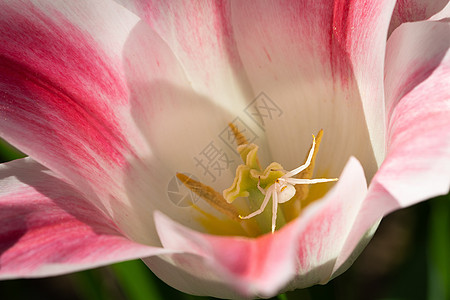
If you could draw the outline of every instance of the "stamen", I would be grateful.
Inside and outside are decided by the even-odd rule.
[[[239,221],[237,209],[226,201],[223,196],[212,188],[197,181],[181,173],[177,173],[176,176],[184,185],[203,199],[214,208],[227,216],[232,219]]]
[[[313,150],[314,148],[313,153],[309,166],[301,172],[294,176],[294,178],[303,179],[310,179],[312,178],[315,165],[315,161],[320,147],[324,131],[321,129],[318,133],[315,139],[315,145],[311,145],[310,152],[312,148]],[[309,193],[309,185],[297,185],[295,186],[296,192],[296,197],[300,202],[306,198],[308,198],[307,197]]]
[[[303,207],[307,205],[305,201],[308,197],[310,193],[310,185],[304,184],[294,185],[296,191],[293,199],[290,201],[282,204],[281,207],[283,214],[287,221],[295,219],[300,213]],[[316,158],[320,148],[322,138],[324,133],[322,129],[317,133],[315,141],[314,150],[309,166],[301,172],[294,176],[294,178],[303,179],[311,179],[313,176]],[[313,146],[312,144],[305,158],[305,163]]]
[[[228,124],[234,135],[238,146],[245,145],[243,144],[248,144],[248,140],[246,138],[238,129],[233,123],[230,123]]]

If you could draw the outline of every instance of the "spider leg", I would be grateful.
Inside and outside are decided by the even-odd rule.
[[[313,141],[311,149],[308,155],[307,160],[304,164],[293,170],[289,172],[282,176],[284,178],[292,177],[293,176],[299,173],[304,170],[310,165],[314,151],[315,145],[315,137],[313,134]]]
[[[272,233],[274,233],[276,226],[277,213],[278,203],[278,195],[276,189],[274,189],[272,193],[273,208],[272,209]]]
[[[263,195],[266,195],[266,191],[262,188],[260,186],[260,177],[259,175],[258,182],[257,186],[259,190],[260,190]]]
[[[274,190],[274,185],[272,185],[268,190],[265,195],[265,197],[262,204],[260,208],[252,213],[246,216],[239,216],[240,219],[249,219],[253,217],[262,213],[267,205]]]
[[[285,180],[286,182],[294,185],[297,184],[311,184],[336,181],[338,180],[338,178],[334,178],[328,179],[324,178],[312,179],[304,179],[290,178],[286,178]]]

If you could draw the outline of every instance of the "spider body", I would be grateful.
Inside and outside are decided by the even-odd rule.
[[[305,163],[297,168],[284,174],[284,175],[276,179],[274,183],[265,189],[261,188],[259,180],[257,187],[265,197],[259,209],[246,216],[238,216],[242,219],[248,219],[260,214],[264,211],[271,197],[272,199],[272,233],[274,233],[276,226],[277,210],[278,204],[286,202],[293,198],[296,192],[294,185],[299,184],[313,184],[333,181],[337,181],[337,178],[328,179],[324,178],[314,179],[305,179],[291,178],[306,169],[310,165],[315,146],[315,137],[313,134],[313,143]]]

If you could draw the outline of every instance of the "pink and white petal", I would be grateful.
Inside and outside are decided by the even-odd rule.
[[[429,19],[434,15],[440,12],[449,2],[448,0],[435,0],[431,1],[427,0],[397,0],[392,17],[391,22],[389,29],[389,36],[397,27],[403,23],[420,21]]]
[[[366,197],[361,205],[361,206],[351,231],[348,236],[334,267],[333,274],[333,278],[336,277],[345,271],[351,266],[370,240],[383,216],[392,211],[398,208],[398,204],[395,198],[394,198],[379,184],[374,179],[371,183]]]
[[[291,226],[289,230],[283,230],[274,235],[269,234],[256,239],[251,239],[240,237],[223,237],[204,234],[195,231],[174,222],[163,214],[156,214],[155,219],[160,237],[165,249],[175,252],[184,252],[179,254],[151,257],[144,260],[158,276],[174,287],[188,293],[200,295],[208,295],[223,298],[236,298],[258,296],[267,297],[275,294],[295,275],[295,238],[296,228]],[[191,276],[180,278],[172,274],[173,268],[164,270],[160,267],[168,262],[175,265],[185,273]],[[155,271],[152,266],[156,266]]]
[[[346,166],[338,183],[324,198],[308,207],[300,217],[273,234],[268,234],[255,239],[212,236],[194,231],[174,222],[163,214],[157,213],[155,219],[159,236],[165,249],[177,252],[177,254],[146,258],[145,261],[157,275],[169,284],[181,290],[189,293],[222,297],[272,297],[288,285],[288,288],[302,288],[313,284],[326,282],[330,279],[335,261],[350,230],[366,192],[366,184],[363,169],[356,159],[352,158]],[[173,266],[181,268],[184,273],[182,278],[173,273],[177,271]]]
[[[130,34],[124,50],[125,72],[130,91],[131,113],[141,132],[143,132],[151,149],[151,154],[165,165],[172,172],[195,168],[195,161],[193,157],[199,153],[208,143],[224,130],[233,119],[233,115],[231,115],[199,93],[195,92],[183,68],[179,63],[175,55],[163,40],[146,23],[141,21],[136,26]]]
[[[353,155],[360,159],[370,179],[378,168],[374,156],[379,160],[383,159],[384,143],[384,126],[378,121],[383,119],[384,107],[382,90],[383,80],[383,66],[386,35],[393,3],[386,1],[367,2],[361,1],[287,1],[240,1],[232,3],[233,26],[239,52],[254,91],[264,91],[282,111],[282,116],[269,121],[265,128],[273,156],[287,168],[298,166],[299,157],[308,149],[310,143],[309,136],[323,127],[325,132],[324,148],[329,148],[329,152],[335,151],[334,155],[327,155],[323,161],[323,169],[336,164],[329,160],[340,161],[336,173],[341,171],[349,157]],[[341,150],[332,146],[340,143],[344,146]],[[346,136],[346,143],[342,143],[342,136]]]
[[[120,199],[122,195],[123,172],[127,165],[127,157],[141,156],[149,151],[129,112],[128,89],[123,71],[121,54],[126,35],[135,25],[138,19],[121,6],[107,1],[90,2],[79,1],[75,3],[47,1],[41,1],[37,4],[22,1],[2,2],[0,12],[0,55],[0,135],[11,143],[44,165],[73,182],[98,206],[111,214],[110,199]],[[109,38],[117,32],[117,38],[108,43],[92,34],[105,34]],[[94,27],[92,15],[103,24],[89,31],[85,27]]]
[[[141,0],[125,1],[118,1],[138,15],[150,25],[167,44],[179,61],[194,91],[219,106],[235,114],[242,111],[245,107],[245,102],[253,99],[253,94],[248,83],[236,46],[231,25],[231,14],[229,1],[191,1],[187,0],[173,1],[156,0],[146,1]]]
[[[386,106],[388,118],[388,140],[387,144],[388,154],[376,177],[377,181],[397,200],[400,207],[404,207],[448,192],[450,187],[450,52],[450,22],[424,22],[401,25],[392,35],[388,42],[386,62],[386,82],[396,82],[395,86],[386,88]]]
[[[450,93],[448,88],[450,83],[450,54],[448,50],[450,43],[450,28],[448,23],[440,22],[418,22],[401,26],[393,33],[388,42],[386,64],[386,90],[388,125],[388,154],[380,169],[370,184],[368,195],[362,206],[353,230],[338,261],[339,265],[349,258],[358,241],[371,226],[387,214],[395,210],[448,192],[450,187]]]
[[[385,117],[383,88],[384,86],[384,64],[387,34],[393,8],[393,1],[372,1],[355,1],[350,4],[350,9],[347,10],[347,3],[341,3],[339,15],[343,17],[339,20],[336,36],[349,56],[360,95],[372,146],[377,163],[379,166],[385,157],[385,127],[382,121]]]
[[[175,176],[177,172],[190,173],[205,184],[211,185],[217,190],[223,190],[231,184],[235,167],[228,166],[217,173],[200,153],[210,145],[212,152],[217,146],[218,153],[210,153],[212,157],[221,158],[216,155],[227,155],[237,163],[239,156],[221,142],[219,136],[233,119],[228,113],[203,96],[194,91],[182,67],[171,50],[158,34],[151,29],[146,22],[140,21],[130,33],[123,52],[125,74],[129,85],[131,114],[139,129],[145,137],[151,151],[150,155],[134,160],[130,160],[130,167],[127,171],[124,183],[129,203],[128,207],[123,208],[128,214],[120,216],[122,225],[133,239],[147,243],[154,243],[148,239],[157,237],[153,217],[153,211],[158,210],[170,216],[176,221],[195,229],[203,230],[194,219],[193,214],[199,214],[187,202],[180,203],[184,191],[180,193],[179,187]],[[208,173],[204,171],[195,159],[199,157],[208,168]],[[207,210],[211,209],[206,202],[200,201],[197,205]]]
[[[437,21],[441,20],[443,21],[447,20],[447,22],[449,17],[450,19],[450,0],[445,7],[440,11],[431,17],[430,20],[434,20]]]
[[[115,224],[83,197],[80,193],[49,170],[28,158],[0,165],[0,278],[5,279],[21,277],[35,277],[56,275],[108,264],[120,261],[164,253],[165,250],[136,243],[126,238],[119,230]]]
[[[55,11],[62,17],[66,19],[71,24],[89,36],[98,43],[99,48],[113,58],[121,57],[123,46],[127,39],[130,31],[140,19],[140,18],[122,6],[110,0],[90,1],[63,1],[33,0],[32,2],[37,9],[48,17],[58,20],[54,15]],[[5,2],[20,3],[12,5],[20,5],[31,1],[16,1],[6,0]]]

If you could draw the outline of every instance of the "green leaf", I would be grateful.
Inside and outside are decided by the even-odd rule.
[[[276,297],[280,300],[288,300],[287,295],[285,294],[281,294]]]
[[[429,263],[428,272],[428,299],[450,299],[450,224],[450,193],[448,195],[436,198],[430,201],[431,207],[431,214],[429,230],[428,251],[428,259]]]
[[[4,140],[0,139],[0,162],[4,162],[9,161],[20,158],[25,157],[25,154],[22,153],[10,145],[6,142]]]
[[[107,300],[110,293],[103,283],[101,271],[98,269],[93,270],[87,270],[71,274],[72,275],[66,275],[73,280],[77,288],[77,292],[80,297],[85,300]]]
[[[153,300],[164,299],[160,293],[157,284],[155,283],[154,276],[141,260],[136,260],[114,264],[111,267],[117,278],[118,282],[128,300],[146,300],[151,299]]]

